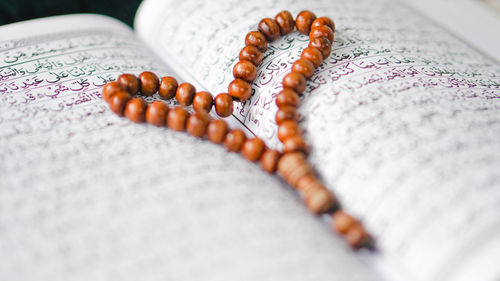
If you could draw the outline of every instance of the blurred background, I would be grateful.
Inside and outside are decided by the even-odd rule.
[[[72,1],[64,0],[0,0],[0,25],[31,19],[50,16],[74,13],[96,13],[108,15],[118,19],[124,22],[130,26],[132,26],[134,15],[139,5],[142,0],[74,0]]]

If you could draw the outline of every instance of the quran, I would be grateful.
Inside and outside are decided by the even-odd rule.
[[[450,25],[410,4],[394,0],[326,1],[303,3],[299,1],[174,1],[146,0],[137,11],[134,30],[111,17],[89,14],[67,15],[21,22],[0,27],[0,280],[389,280],[499,280],[500,218],[500,68],[494,46],[479,44],[474,34],[468,40],[463,31],[450,29]],[[296,12],[306,9],[334,19],[337,27],[332,52],[309,80],[299,108],[301,126],[312,149],[308,158],[323,181],[338,195],[345,209],[358,216],[377,241],[377,252],[352,252],[320,217],[309,214],[296,192],[279,179],[222,147],[172,130],[131,122],[112,113],[101,97],[102,86],[124,72],[137,74],[148,69],[162,76],[170,75],[214,94],[226,92],[244,37],[263,18],[285,9]],[[236,103],[230,124],[265,140],[268,146],[279,149],[274,118],[277,108],[274,102],[283,77],[308,43],[308,36],[293,32],[268,45],[252,89],[252,97],[243,104]]]

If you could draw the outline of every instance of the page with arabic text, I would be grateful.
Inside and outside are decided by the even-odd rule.
[[[379,257],[386,268],[401,268],[407,273],[416,280],[457,280],[471,275],[482,280],[499,280],[500,268],[492,264],[491,249],[499,250],[500,228],[500,139],[500,65],[405,3],[391,0],[369,1],[335,1],[329,0],[307,1],[206,1],[170,1],[148,0],[140,8],[135,25],[138,34],[164,58],[172,62],[176,69],[184,69],[212,93],[226,92],[239,51],[243,47],[245,35],[264,17],[272,17],[281,10],[288,9],[295,15],[303,8],[334,19],[337,27],[332,53],[317,70],[309,81],[299,109],[301,124],[306,140],[313,145],[309,159],[328,186],[339,195],[346,208],[361,216],[368,227],[375,235],[381,250]],[[236,103],[235,118],[248,130],[265,139],[268,145],[278,148],[275,97],[282,87],[281,81],[308,42],[308,37],[295,32],[273,42],[265,53],[254,84],[252,98],[243,104]]]
[[[292,191],[277,178],[264,172],[238,155],[229,153],[222,147],[184,134],[144,124],[135,124],[112,113],[99,94],[103,85],[124,72],[137,74],[148,69],[162,75],[175,75],[127,26],[108,17],[93,15],[71,15],[28,21],[0,27],[0,261],[0,280],[34,281],[42,280],[288,280],[370,281],[379,279],[357,259],[340,239],[331,233],[328,226],[311,215]]]

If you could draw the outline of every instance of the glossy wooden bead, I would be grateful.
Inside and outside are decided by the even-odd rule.
[[[293,31],[295,27],[295,23],[293,17],[289,11],[285,10],[283,11],[282,11],[276,15],[275,20],[279,26],[281,35],[285,35]]]
[[[221,93],[215,97],[215,101],[214,101],[216,112],[219,116],[223,117],[227,117],[231,115],[233,111],[233,99],[229,94],[223,93]]]
[[[282,122],[281,123],[278,128],[278,136],[279,140],[283,142],[284,141],[289,137],[294,136],[301,135],[301,131],[299,126],[296,121],[286,120]]]
[[[315,14],[309,11],[306,10],[301,12],[297,15],[295,22],[297,29],[300,33],[307,34],[310,32],[311,26],[313,22],[316,18]]]
[[[229,85],[228,90],[228,94],[234,98],[235,99],[241,102],[244,102],[250,98],[251,94],[251,85],[246,81],[242,79],[236,78],[236,79],[232,81]]]
[[[249,46],[253,46],[257,47],[260,51],[264,52],[267,48],[267,41],[265,37],[261,32],[257,31],[250,31],[246,36],[245,41],[245,45]]]
[[[122,117],[124,113],[124,109],[127,103],[131,98],[131,96],[127,91],[123,90],[115,92],[110,98],[109,101],[110,109],[116,114]]]
[[[301,74],[297,72],[292,72],[288,74],[283,78],[283,86],[284,88],[288,88],[293,90],[297,93],[299,94],[303,92],[305,90],[306,86],[306,78]]]
[[[312,47],[308,47],[304,49],[301,55],[301,58],[311,61],[316,68],[322,63],[323,59],[323,57],[321,51],[316,48]]]
[[[251,45],[247,45],[249,46],[246,46],[240,51],[239,56],[239,60],[241,61],[246,60],[251,62],[256,66],[258,66],[262,61],[262,52],[256,47]]]
[[[296,122],[298,121],[298,114],[296,108],[292,106],[282,106],[277,112],[275,116],[275,120],[278,125],[285,121],[290,120]]]
[[[288,88],[284,88],[276,97],[276,102],[275,100],[276,105],[280,108],[284,106],[289,106],[298,107],[298,106],[300,102],[299,95],[294,91]]]
[[[238,152],[241,148],[246,139],[246,137],[243,131],[239,129],[235,129],[227,133],[226,137],[224,141],[224,144],[229,151]]]
[[[330,191],[325,188],[313,188],[315,189],[310,189],[303,193],[305,204],[311,212],[317,214],[321,214],[330,212],[335,209],[336,209],[337,205],[337,200]]]
[[[333,43],[334,41],[334,33],[331,28],[330,28],[327,26],[319,26],[314,28],[310,31],[309,36],[310,40],[314,39],[315,38],[324,37],[328,39],[330,43]]]
[[[302,74],[306,79],[308,79],[312,77],[314,73],[315,68],[313,63],[310,61],[302,58],[293,63],[292,67],[292,71],[295,72]]]
[[[178,83],[177,81],[174,77],[168,76],[161,78],[159,89],[159,95],[164,99],[169,99],[173,98],[176,94],[177,89],[178,87]]]
[[[171,129],[177,131],[184,131],[186,126],[186,122],[189,116],[189,114],[187,110],[182,107],[176,107],[168,111],[167,116],[167,126]]]
[[[327,17],[320,17],[316,19],[315,19],[311,25],[311,29],[324,25],[329,27],[333,30],[331,31],[335,31],[335,25],[334,21]]]
[[[103,86],[102,95],[103,99],[108,103],[109,103],[111,97],[115,92],[126,90],[119,82],[115,81],[111,81],[111,82],[106,83],[104,87]]]
[[[258,26],[258,30],[265,36],[268,41],[273,41],[280,37],[280,28],[278,24],[274,19],[268,18],[264,18],[259,22]]]
[[[125,117],[126,117],[133,122],[137,123],[141,123],[145,121],[145,113],[147,105],[147,104],[143,99],[139,97],[137,97],[130,99],[127,103],[124,110],[124,112]]]
[[[202,91],[195,94],[193,101],[193,108],[196,112],[200,112],[203,111],[208,113],[211,109],[213,104],[213,99],[212,95],[208,92],[204,91]]]
[[[129,94],[133,96],[137,94],[139,92],[140,88],[140,84],[139,80],[135,75],[126,73],[121,75],[120,75],[117,80],[118,82],[124,86],[129,93]]]
[[[186,82],[179,85],[176,92],[176,96],[177,102],[181,105],[185,106],[189,106],[192,104],[196,91],[195,87],[191,84]]]
[[[316,37],[318,38],[311,39],[308,45],[308,47],[310,47],[317,48],[322,54],[322,58],[325,59],[330,55],[331,51],[331,44],[327,38],[323,37]]]
[[[196,112],[190,115],[187,120],[186,123],[186,131],[190,134],[196,137],[203,137],[205,134],[208,125],[209,119],[208,113],[203,111],[199,112]]]
[[[259,138],[253,138],[245,141],[242,146],[241,151],[242,155],[247,159],[250,161],[254,162],[259,160],[264,152],[266,147],[265,148],[265,143]]]
[[[159,88],[159,79],[157,75],[152,72],[148,71],[147,71],[140,73],[139,77],[141,89],[140,91],[143,95],[147,96],[151,96],[157,92]]]
[[[301,136],[293,136],[286,138],[283,142],[283,151],[284,153],[297,152],[302,152],[306,154],[309,152],[307,143],[305,141]]]
[[[350,228],[356,224],[358,224],[358,221],[353,217],[347,213],[341,210],[337,210],[333,215],[332,218],[332,222],[334,230],[341,234],[346,234]]]
[[[260,161],[261,165],[263,169],[264,170],[269,173],[273,173],[276,171],[278,162],[280,157],[280,153],[278,151],[274,150],[266,150],[262,155]]]
[[[224,120],[219,119],[215,119],[210,121],[207,128],[207,138],[214,143],[219,144],[223,142],[228,132],[229,128],[227,124]]]
[[[147,107],[145,115],[145,119],[147,123],[157,126],[164,126],[166,123],[166,118],[168,110],[168,107],[166,103],[160,100],[156,100],[147,106]]]
[[[358,249],[364,246],[365,242],[370,238],[368,234],[362,225],[358,224],[356,224],[351,227],[350,227],[345,235],[345,237],[347,241],[351,248],[356,249]]]
[[[233,68],[233,75],[235,78],[239,78],[251,83],[252,82],[254,81],[257,75],[257,67],[250,61],[246,60],[242,60],[235,64]]]

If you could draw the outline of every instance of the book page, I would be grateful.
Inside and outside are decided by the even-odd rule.
[[[500,54],[498,51],[500,48],[500,36],[497,35],[500,29],[500,10],[495,10],[494,3],[482,0],[422,0],[418,1],[404,0],[410,5],[414,7],[434,21],[449,30],[474,47],[500,62]]]
[[[377,280],[337,237],[333,236],[326,225],[309,214],[294,193],[274,176],[269,175],[237,154],[228,153],[224,148],[185,134],[143,124],[135,124],[112,113],[101,98],[100,92],[103,85],[123,72],[137,73],[150,69],[161,75],[173,74],[125,25],[106,17],[93,15],[72,15],[32,21],[0,27],[0,210],[0,280],[298,280]]]
[[[312,152],[309,158],[322,178],[341,199],[346,208],[361,216],[377,238],[383,267],[406,271],[401,280],[454,280],[458,269],[471,269],[479,280],[498,280],[499,268],[490,266],[490,261],[475,257],[487,257],[480,252],[497,243],[500,232],[500,174],[500,145],[499,64],[480,53],[404,3],[395,1],[275,1],[220,1],[216,3],[201,1],[162,1],[150,0],[144,3],[136,19],[137,33],[167,59],[186,69],[212,93],[225,92],[232,77],[232,69],[247,32],[254,29],[262,17],[272,17],[281,10],[288,9],[295,15],[302,9],[308,9],[320,16],[329,16],[336,21],[337,29],[332,54],[318,69],[308,84],[299,108],[301,124],[307,141],[312,144]],[[235,116],[246,127],[273,147],[279,148],[274,120],[276,109],[275,96],[281,89],[281,80],[307,44],[308,36],[292,33],[270,44],[253,87],[253,97],[242,105],[236,104]]]

